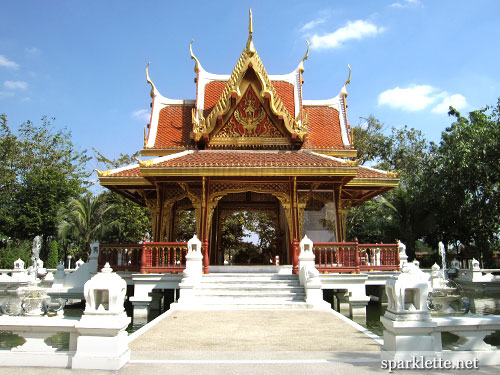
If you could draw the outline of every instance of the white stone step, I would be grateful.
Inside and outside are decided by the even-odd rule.
[[[299,285],[289,285],[283,284],[279,285],[273,284],[223,284],[219,283],[211,285],[203,284],[203,283],[196,289],[201,290],[207,290],[209,289],[218,290],[222,289],[227,290],[248,290],[283,291],[294,291],[299,292],[305,290]]]

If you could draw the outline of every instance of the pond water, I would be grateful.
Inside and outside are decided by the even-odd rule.
[[[486,294],[470,292],[464,292],[463,294],[471,299],[471,313],[477,315],[500,315],[500,293],[490,294]],[[380,317],[384,315],[387,306],[377,303],[370,302],[367,307],[367,313],[366,318],[362,317],[355,317],[353,320],[357,323],[382,337],[384,328],[382,323],[380,321]],[[490,345],[500,346],[500,331],[497,331],[484,339]],[[457,341],[457,337],[451,334],[445,332],[442,336],[443,344],[445,346]]]

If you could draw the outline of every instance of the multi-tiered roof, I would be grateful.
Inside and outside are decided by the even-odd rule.
[[[156,177],[167,176],[343,176],[342,183],[355,190],[358,203],[397,185],[398,180],[395,174],[361,166],[347,158],[354,158],[356,154],[346,111],[347,85],[350,81],[350,76],[336,96],[327,100],[305,100],[302,92],[304,61],[308,58],[309,48],[295,70],[288,74],[269,76],[254,46],[252,23],[250,14],[249,35],[246,45],[230,75],[220,75],[207,72],[194,54],[190,45],[191,57],[195,60],[196,86],[196,100],[174,100],[161,95],[152,81],[146,68],[147,81],[151,86],[152,109],[149,130],[145,131],[142,155],[155,157],[127,167],[99,173],[101,184],[117,190],[140,201],[139,197],[132,192],[123,191],[125,186],[152,185]]]

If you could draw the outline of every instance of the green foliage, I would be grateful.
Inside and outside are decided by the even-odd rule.
[[[442,134],[442,139],[431,169],[426,172],[425,179],[437,189],[436,194],[430,195],[429,204],[435,207],[437,227],[433,237],[447,243],[461,243],[470,248],[477,248],[482,256],[484,264],[491,265],[493,251],[500,249],[500,175],[500,98],[497,105],[470,112],[467,118],[451,107],[449,114],[456,119]]]
[[[47,260],[44,264],[45,268],[56,268],[59,263],[59,257],[58,244],[56,240],[53,240],[49,243],[48,248],[48,253]]]
[[[110,191],[106,191],[101,194],[106,204],[113,207],[105,212],[103,221],[106,223],[114,223],[114,225],[108,227],[108,230],[102,234],[102,241],[106,243],[137,242],[141,240],[147,232],[151,234],[152,230],[150,211],[145,207],[141,206],[117,193]],[[115,168],[130,164],[135,162],[134,158],[140,154],[137,152],[131,155],[125,154],[120,154],[120,157],[116,159],[109,159],[93,148],[96,160],[100,163],[104,164],[104,168],[108,169]]]
[[[96,241],[100,241],[103,237],[105,233],[118,224],[116,221],[105,221],[106,214],[115,207],[107,203],[104,195],[93,196],[87,194],[78,198],[71,198],[66,205],[59,210],[58,215],[59,220],[58,231],[59,237],[69,240],[78,245],[81,252],[75,255],[78,257],[82,257],[90,251],[90,244]]]
[[[60,208],[69,197],[76,197],[84,191],[86,185],[85,178],[89,176],[85,171],[85,164],[89,160],[85,151],[79,152],[71,141],[71,134],[65,130],[56,130],[51,123],[55,120],[43,117],[39,125],[28,121],[19,127],[17,136],[13,134],[7,124],[7,116],[1,115],[0,123],[0,234],[12,238],[30,240],[37,235],[42,235],[44,241],[40,258],[45,259],[47,254],[46,242],[48,237],[56,235],[57,229],[57,213]]]
[[[112,208],[105,212],[103,219],[103,223],[114,223],[114,225],[110,226],[106,232],[102,235],[101,240],[106,243],[116,243],[137,242],[142,240],[147,231],[151,234],[151,219],[149,211],[146,207],[142,207],[130,200],[112,191],[106,191],[100,194],[105,203]]]
[[[361,163],[372,162],[376,163],[382,160],[387,160],[387,155],[388,147],[387,149],[388,137],[383,134],[384,126],[381,122],[372,115],[367,118],[363,118],[365,122],[353,128],[353,137],[355,146],[358,152],[357,156]]]
[[[250,263],[261,264],[268,264],[276,251],[278,233],[271,219],[267,214],[259,212],[248,212],[236,212],[226,217],[222,224],[221,246],[224,250],[226,255],[231,257],[233,264],[246,264]],[[254,244],[250,242],[243,241],[248,233],[255,234],[258,238],[258,243]]]
[[[178,221],[179,219],[177,230],[177,236],[175,240],[181,242],[186,242],[190,240],[196,232],[196,221],[195,214],[194,210],[185,210],[181,212],[180,211]]]
[[[20,258],[25,262],[25,266],[26,268],[31,265],[31,241],[14,241],[3,242],[1,247],[0,245],[0,269],[12,269],[15,261]]]
[[[398,129],[393,127],[390,135],[382,135],[383,125],[371,115],[366,125],[354,129],[356,146],[363,162],[370,159],[378,162],[377,167],[385,170],[401,172],[400,186],[377,198],[351,210],[348,217],[348,227],[347,238],[352,241],[356,236],[360,242],[393,242],[397,239],[405,243],[410,260],[414,258],[416,241],[427,233],[433,222],[433,216],[428,207],[422,204],[423,191],[422,186],[423,172],[429,164],[432,156],[435,152],[436,146],[426,141],[422,133],[418,130],[405,127]]]

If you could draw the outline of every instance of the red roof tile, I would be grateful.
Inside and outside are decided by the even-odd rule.
[[[225,86],[226,86],[227,81],[212,81],[205,85],[204,100],[204,117],[206,117],[211,111],[219,99]]]
[[[304,147],[311,149],[343,149],[345,147],[342,141],[340,126],[339,113],[336,109],[325,106],[303,106],[304,110],[308,115],[308,135]]]
[[[394,177],[388,177],[390,176],[386,173],[382,171],[378,171],[371,168],[364,167],[359,165],[357,174],[357,178],[381,178],[385,179],[390,178],[392,179]]]
[[[285,107],[292,117],[295,118],[296,115],[295,112],[294,87],[291,83],[283,81],[272,81],[272,84],[281,100],[285,106]]]
[[[114,173],[111,173],[105,176],[106,177],[140,177],[140,168],[141,167],[137,166],[136,167],[129,169],[122,170]]]
[[[308,152],[296,151],[273,151],[218,151],[206,150],[204,151],[196,151],[190,154],[153,164],[151,168],[180,167],[187,168],[191,167],[195,168],[204,167],[293,167],[347,167],[344,163],[321,156],[312,154]]]
[[[195,105],[170,105],[160,110],[156,139],[153,148],[160,149],[184,148],[188,145],[190,138],[190,133],[192,130],[192,109]]]

